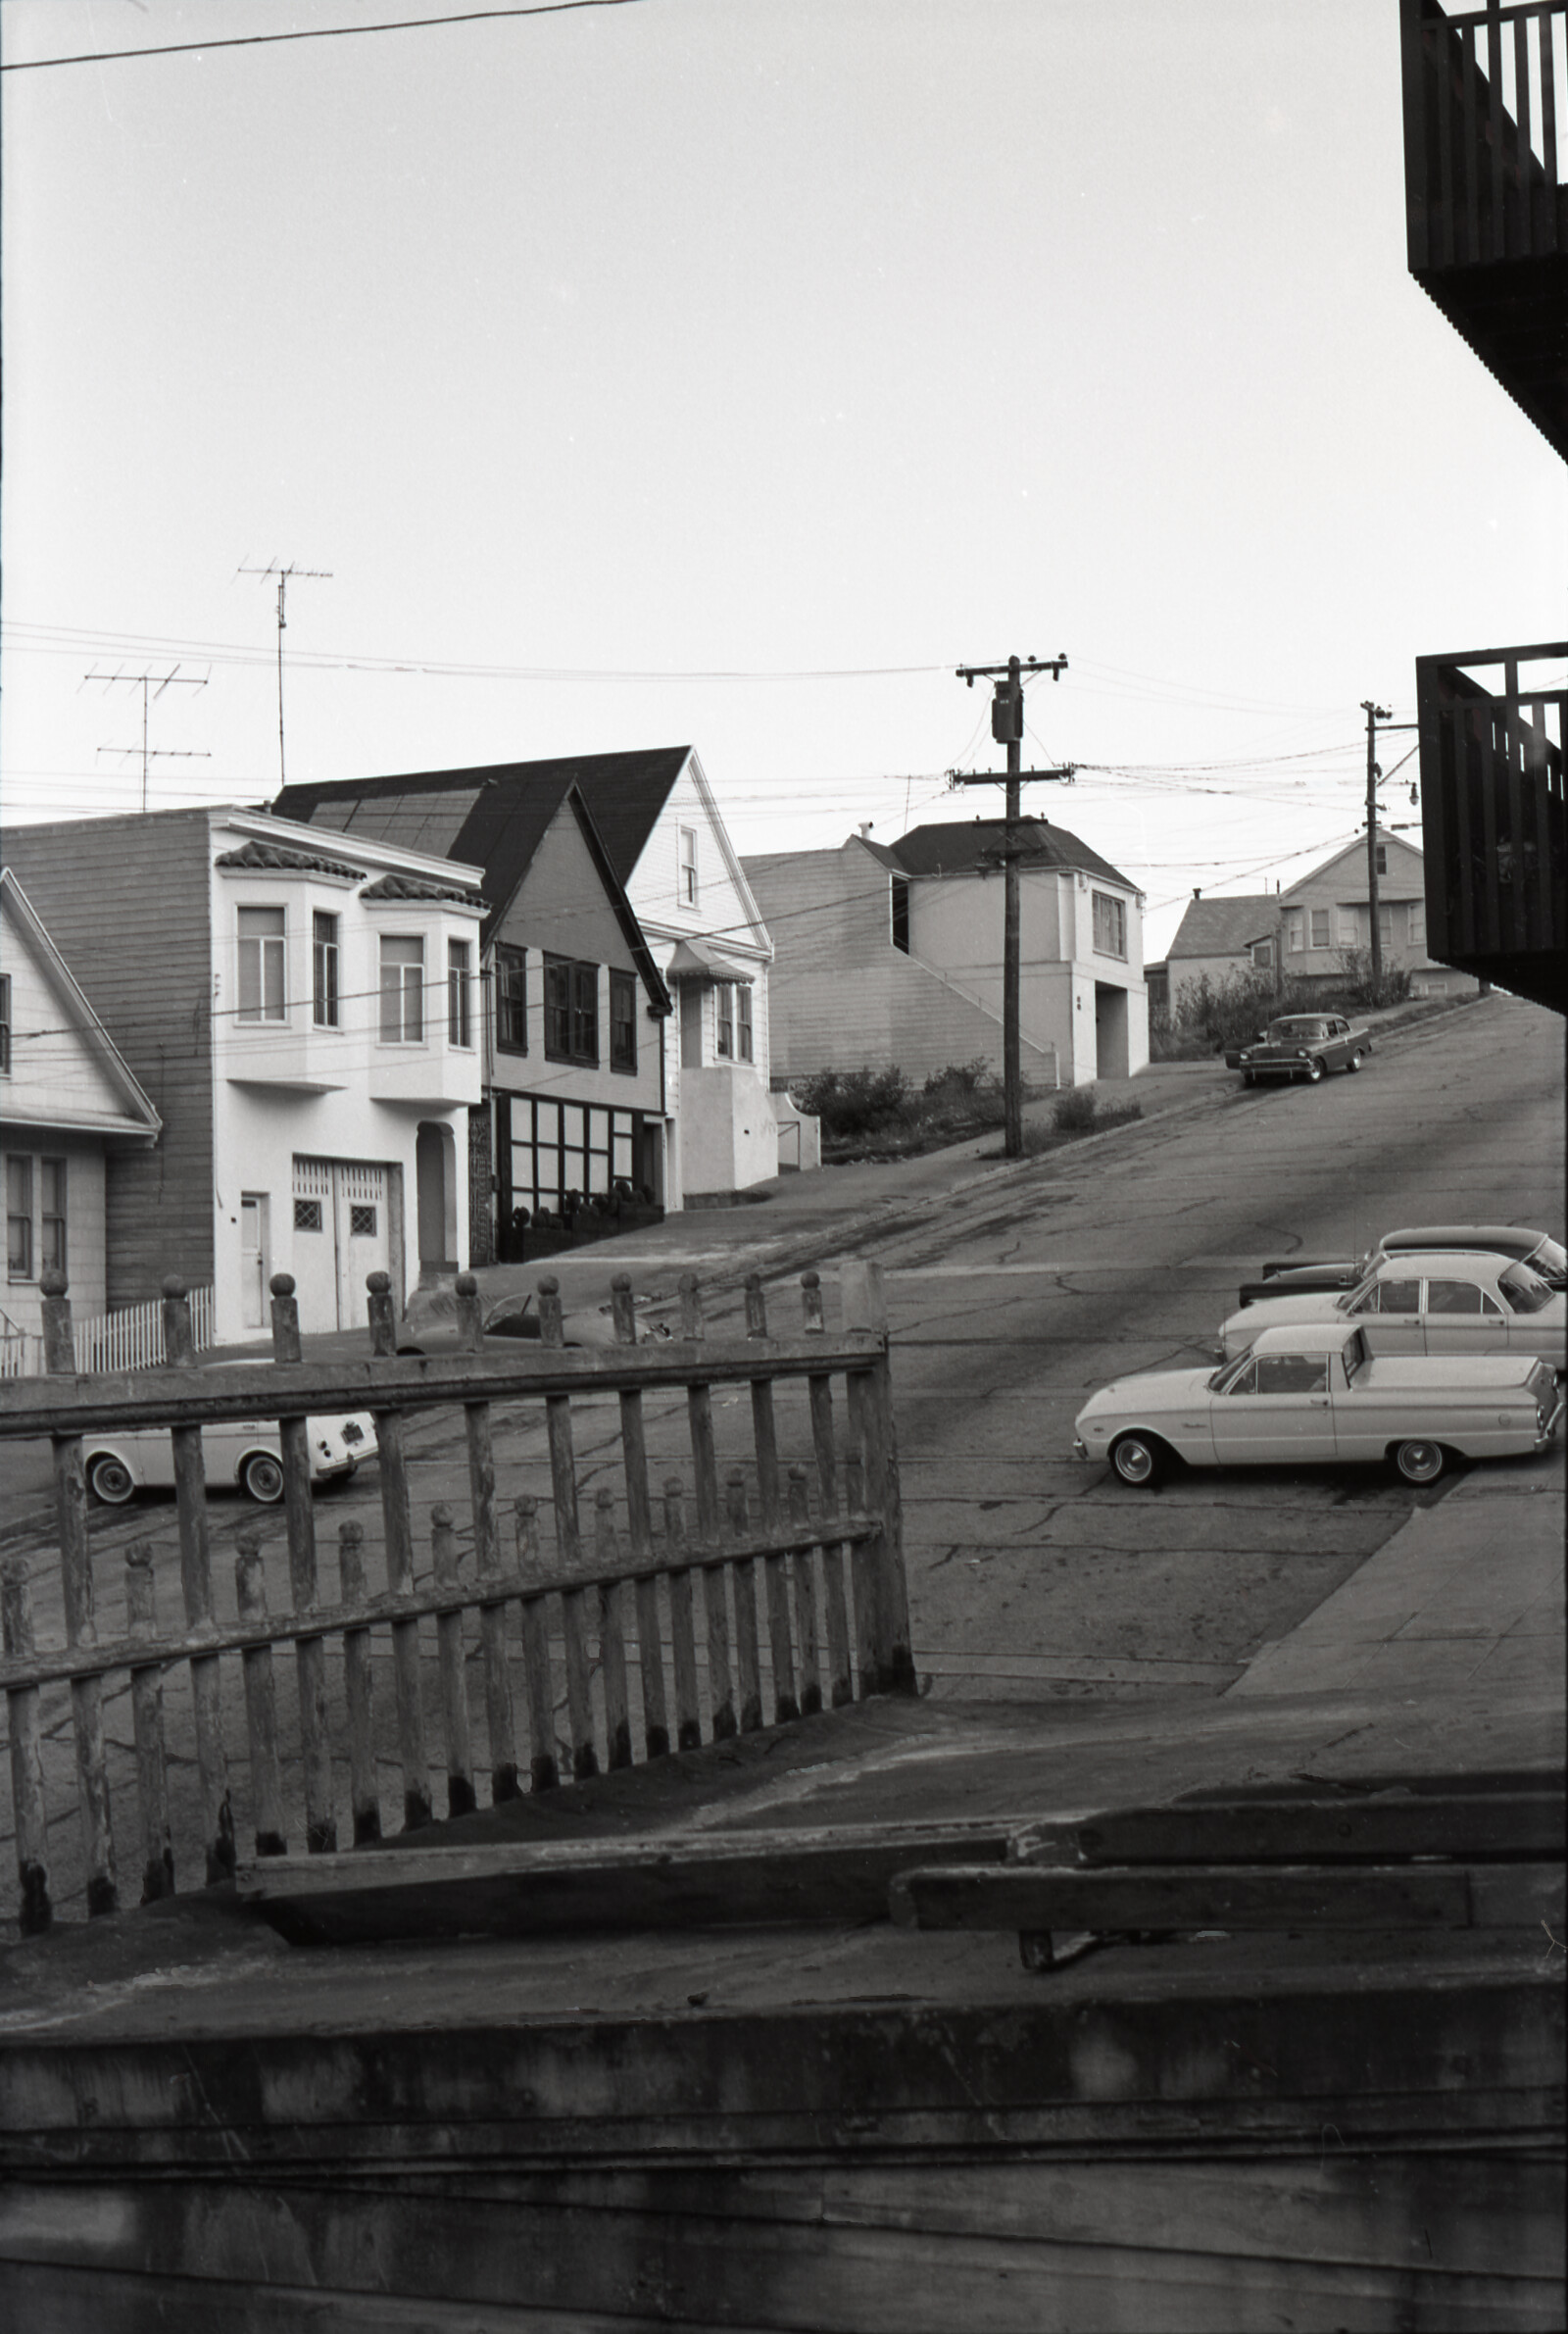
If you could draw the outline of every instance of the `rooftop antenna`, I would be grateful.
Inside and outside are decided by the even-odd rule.
[[[284,726],[283,661],[283,634],[286,627],[286,589],[290,578],[311,579],[331,579],[332,571],[305,570],[292,563],[284,565],[275,560],[264,568],[242,564],[235,573],[248,573],[276,578],[277,681],[278,697],[279,777],[280,789],[286,783]]]
[[[96,680],[108,686],[123,683],[141,688],[143,713],[140,751],[142,767],[141,810],[144,815],[148,809],[148,766],[151,758],[211,758],[210,753],[170,749],[151,749],[149,745],[149,699],[161,696],[167,688],[177,685],[205,688],[209,676],[184,676],[176,665],[169,673],[161,675],[148,673],[132,674],[120,670],[113,673],[95,670],[83,675],[83,685]],[[131,754],[138,750],[133,746],[100,746],[98,753]]]

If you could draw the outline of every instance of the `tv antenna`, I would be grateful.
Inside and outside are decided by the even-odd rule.
[[[110,686],[122,683],[140,687],[142,694],[142,733],[140,747],[142,770],[141,811],[144,815],[148,809],[149,761],[153,758],[211,758],[210,753],[187,750],[151,749],[149,743],[149,703],[171,686],[206,687],[209,676],[183,676],[177,665],[166,674],[91,671],[83,676],[83,683],[98,681]],[[98,753],[134,754],[138,749],[133,746],[100,746]]]
[[[235,573],[250,573],[276,579],[276,621],[277,642],[276,662],[278,702],[279,767],[280,789],[286,783],[285,763],[283,665],[283,634],[286,627],[286,591],[290,579],[331,579],[332,571],[305,570],[292,563],[284,565],[275,559],[265,568],[242,564]]]

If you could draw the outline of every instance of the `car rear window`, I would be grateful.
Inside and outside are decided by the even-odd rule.
[[[1552,1293],[1547,1284],[1521,1265],[1509,1265],[1499,1276],[1499,1286],[1506,1302],[1517,1315],[1533,1315],[1551,1302]]]

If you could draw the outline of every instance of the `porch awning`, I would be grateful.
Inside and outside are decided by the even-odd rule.
[[[710,985],[737,983],[754,986],[756,973],[745,966],[722,955],[719,951],[703,941],[682,938],[676,946],[664,975],[671,985],[683,982]]]

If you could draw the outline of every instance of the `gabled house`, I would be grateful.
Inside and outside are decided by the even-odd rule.
[[[900,1068],[914,1077],[979,1059],[1002,1063],[1003,819],[922,823],[893,845],[875,844],[864,828],[836,849],[748,857],[745,870],[777,941],[773,982],[776,1062],[798,1079],[822,1068]],[[1021,1065],[1025,1081],[1065,1086],[1134,1072],[1148,1066],[1147,1004],[1142,963],[1142,896],[1124,875],[1076,836],[1040,819],[1021,821],[1027,853],[1020,867]]]
[[[585,1037],[576,1061],[553,1059],[547,1081],[515,1085],[502,1059],[511,1050],[496,1038],[492,1087],[524,1098],[533,1114],[535,1157],[514,1167],[517,1192],[532,1171],[542,1192],[560,1167],[540,1132],[536,1105],[571,1107],[635,1111],[630,1178],[671,1210],[769,1180],[778,1171],[778,1128],[769,1096],[768,935],[694,749],[677,747],[287,787],[273,808],[345,837],[391,835],[478,864],[492,904],[492,1031],[507,1014],[502,947],[522,952],[543,979],[546,956],[579,965],[583,1005],[591,967],[605,1033],[611,1031],[610,972],[635,970],[641,994],[635,1093],[611,1061],[608,1033],[591,1060]],[[518,891],[514,880],[528,839],[560,819],[569,789],[586,817],[581,845],[602,873],[559,880],[542,869]],[[509,1203],[497,1164],[497,1210],[504,1223]],[[625,919],[628,909],[643,954],[633,947]],[[514,1115],[511,1158],[520,1160]],[[493,1115],[491,1140],[502,1142],[499,1117]],[[612,966],[611,927],[620,952]]]
[[[110,1153],[106,1178],[106,1299],[112,1311],[156,1299],[169,1271],[211,1291],[215,1340],[266,1336],[270,1274],[287,1269],[297,1281],[302,1326],[314,1330],[364,1324],[368,1272],[386,1269],[401,1306],[416,1276],[451,1271],[466,1261],[468,1114],[481,1092],[474,1000],[480,917],[479,870],[379,841],[324,851],[316,830],[241,808],[205,809],[15,828],[4,838],[3,857],[164,1123],[157,1149]]]
[[[1257,969],[1273,970],[1279,918],[1277,897],[1274,893],[1208,896],[1195,890],[1172,942],[1163,968],[1169,1015],[1180,1019],[1185,992],[1198,989],[1206,980],[1211,991]]]
[[[1371,936],[1371,891],[1365,838],[1360,837],[1278,895],[1274,904],[1280,934],[1285,978],[1342,982],[1352,959],[1367,959]],[[1427,950],[1425,872],[1422,852],[1381,827],[1374,837],[1378,882],[1381,952],[1385,971],[1408,970],[1413,995],[1475,995],[1478,982],[1466,973],[1436,962]]]
[[[51,1268],[67,1273],[75,1314],[86,1319],[107,1311],[106,1184],[108,1161],[124,1150],[155,1147],[163,1126],[158,1112],[111,1037],[10,867],[0,869],[0,1135],[7,1213],[7,1285],[0,1316],[4,1366],[21,1371],[39,1359],[32,1349],[41,1332],[41,1274]]]

